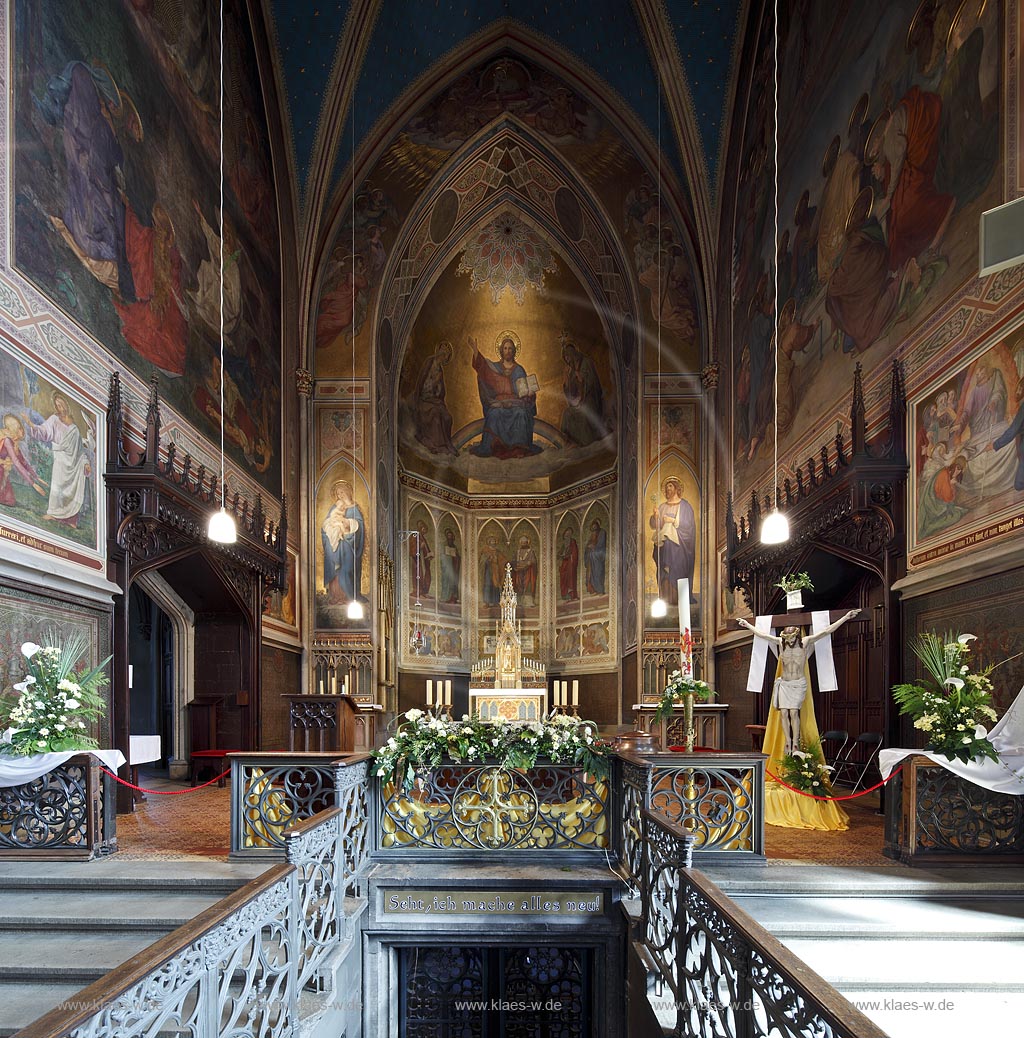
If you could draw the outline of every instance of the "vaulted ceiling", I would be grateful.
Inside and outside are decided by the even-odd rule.
[[[557,4],[547,0],[321,0],[264,0],[263,8],[276,49],[285,125],[289,129],[296,212],[307,236],[316,237],[322,211],[363,143],[374,136],[404,93],[457,50],[463,53],[477,36],[492,38],[496,22],[551,42],[553,52],[606,87],[608,104],[656,140],[661,136],[664,158],[691,199],[700,240],[712,242],[711,217],[735,64],[737,27],[747,3],[736,0],[595,0]],[[662,85],[661,103],[658,96],[658,66]]]

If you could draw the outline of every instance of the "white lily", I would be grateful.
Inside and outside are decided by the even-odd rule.
[[[969,634],[962,634],[958,636],[957,640],[960,645],[966,645],[973,640],[977,640],[977,636],[967,633]]]
[[[963,688],[965,683],[963,679],[953,676],[945,678],[944,684],[949,685],[959,691]]]
[[[22,644],[21,649],[22,654],[27,658],[31,658],[40,651],[41,647],[37,644],[32,642],[27,642]]]

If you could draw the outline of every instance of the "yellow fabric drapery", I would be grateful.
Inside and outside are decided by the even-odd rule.
[[[765,820],[767,824],[783,827],[832,831],[848,830],[849,817],[837,803],[816,800],[792,791],[776,782],[770,776],[766,778],[765,797]],[[784,755],[785,737],[780,714],[773,703],[768,716],[762,751],[768,757],[767,771],[781,776],[781,759]],[[809,670],[805,663],[805,676],[808,690],[800,710],[800,737],[805,746],[814,744],[820,737],[815,717]],[[775,675],[781,674],[781,660]],[[827,790],[822,790],[822,795],[827,795]]]

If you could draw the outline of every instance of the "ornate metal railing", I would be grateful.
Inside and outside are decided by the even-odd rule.
[[[86,860],[116,848],[115,797],[111,779],[101,775],[96,758],[89,754],[79,754],[35,780],[17,786],[0,787],[0,858],[24,858],[29,856],[50,859]]]
[[[344,839],[350,859],[355,863],[364,857],[368,839],[357,823],[360,818],[363,831],[369,816],[367,781],[368,755],[363,754],[256,752],[231,754],[232,784],[231,817],[231,858],[282,858],[285,850],[285,832],[289,827],[332,807],[342,807],[351,822]]]
[[[115,972],[87,987],[18,1033],[23,1038],[131,1038],[170,1033],[206,1038],[248,1035],[279,1038],[298,1033],[298,956],[299,872],[292,865],[280,865],[254,880],[130,960]]]
[[[885,804],[885,855],[911,864],[962,863],[968,860],[976,864],[1024,862],[1024,797],[991,791],[957,775],[924,756],[914,755],[906,760],[902,770],[894,775],[888,786]]]
[[[789,1038],[886,1038],[881,1030],[722,893],[717,886],[690,865],[695,836],[647,809],[639,817],[645,837],[639,881],[642,911],[636,934],[654,971],[655,988],[661,991],[647,997],[665,1035],[715,1038],[746,1038],[760,1034]]]
[[[398,788],[389,780],[377,780],[377,802],[379,806],[378,852],[401,852],[403,857],[414,851],[466,853],[504,851],[524,852],[543,851],[599,853],[602,859],[612,843],[610,819],[611,784],[576,767],[541,762],[531,769],[508,769],[486,761],[479,765],[449,764],[421,770],[411,790]]]
[[[648,809],[679,826],[693,837],[695,855],[718,861],[764,859],[764,802],[765,758],[761,754],[719,753],[657,753],[644,755],[622,754],[622,806],[618,826],[623,854],[622,862],[633,880],[642,842],[638,821],[640,809]]]

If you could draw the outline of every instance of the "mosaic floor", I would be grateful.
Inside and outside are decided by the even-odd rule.
[[[209,860],[227,860],[230,839],[230,788],[219,789],[216,784],[192,791],[188,784],[174,783],[144,770],[139,784],[145,787],[181,795],[150,795],[145,802],[139,803],[134,815],[119,815],[117,825],[119,857],[143,860],[154,860],[192,857]],[[850,818],[850,829],[833,833],[766,826],[766,855],[771,860],[820,865],[893,865],[892,861],[882,855],[883,819],[877,812],[877,795],[870,795],[861,799],[844,802],[843,806]]]

